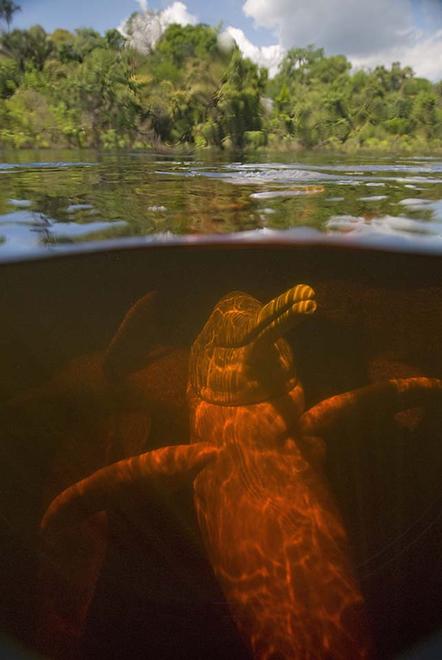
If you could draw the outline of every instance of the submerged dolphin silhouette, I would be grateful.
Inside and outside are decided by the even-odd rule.
[[[442,392],[442,381],[422,377],[387,381],[332,397],[304,412],[303,389],[296,376],[291,348],[281,336],[299,319],[316,311],[315,292],[308,285],[298,285],[264,305],[246,293],[232,292],[219,301],[193,345],[189,362],[188,401],[190,410],[191,444],[165,447],[105,467],[61,493],[50,505],[41,523],[43,531],[55,530],[106,508],[122,496],[125,488],[136,481],[157,480],[172,487],[184,479],[194,481],[194,502],[207,553],[240,632],[256,658],[271,660],[295,658],[369,658],[373,651],[365,616],[363,599],[353,573],[346,533],[322,470],[325,447],[322,437],[340,425],[348,415],[363,419],[362,415],[396,411],[420,404]]]

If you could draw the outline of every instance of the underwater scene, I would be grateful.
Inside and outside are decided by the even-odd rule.
[[[69,204],[77,203],[76,214],[91,213],[92,197],[104,204],[107,192],[101,184],[83,193],[79,167],[76,198],[64,184],[37,195],[38,176],[32,180],[24,170],[6,192],[16,203],[1,250],[11,251],[0,264],[2,322],[0,328],[1,563],[0,640],[8,657],[35,658],[281,659],[437,658],[441,648],[442,602],[441,440],[442,436],[442,297],[441,260],[439,250],[399,249],[340,241],[290,240],[211,240],[171,244],[165,241],[66,251],[55,238],[55,226],[69,225]],[[226,204],[214,195],[227,184],[206,172],[213,194],[192,202],[191,190],[155,200],[154,187],[133,195],[146,229],[148,214],[176,218],[187,213],[189,222],[209,222],[212,204]],[[295,217],[296,195],[278,195],[288,184],[271,180],[264,190],[254,188],[253,173],[242,167],[248,191],[236,194],[238,226],[244,228],[257,203],[274,210],[265,218]],[[426,204],[408,204],[409,221],[432,229],[438,227],[440,183],[421,182],[398,170],[396,199],[390,189],[391,218],[402,207],[404,186],[417,186],[412,195]],[[315,181],[301,208],[326,224],[316,187],[341,187],[354,217],[362,217],[361,204],[335,174],[332,183]],[[30,215],[49,218],[46,232],[28,222]],[[358,190],[371,182],[361,168],[354,175]],[[147,211],[148,198],[167,207],[175,211]],[[19,255],[16,217],[24,213]],[[275,194],[254,201],[259,191]],[[176,180],[169,165],[166,181]],[[48,259],[41,252],[56,246]]]

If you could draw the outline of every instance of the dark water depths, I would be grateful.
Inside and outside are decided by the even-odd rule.
[[[0,645],[10,657],[31,657],[35,650],[56,658],[157,658],[161,660],[250,660],[202,542],[189,484],[172,493],[166,488],[129,490],[109,508],[107,533],[99,540],[73,528],[59,547],[48,547],[38,530],[47,505],[64,488],[113,461],[171,445],[189,443],[191,432],[186,392],[190,348],[221,295],[240,289],[265,302],[300,282],[313,286],[317,296],[317,312],[286,333],[308,408],[341,393],[399,377],[442,378],[442,160],[415,156],[398,158],[279,157],[279,162],[230,162],[138,154],[120,156],[66,153],[25,154],[9,154],[0,166],[0,554]],[[342,515],[348,535],[348,551],[362,593],[379,658],[440,658],[442,595],[441,455],[442,397],[428,406],[390,417],[364,410],[328,438],[324,477]],[[115,383],[106,369],[106,351],[132,303],[152,290],[159,293],[155,315],[126,341],[127,372]],[[89,589],[90,606],[80,635],[63,624],[75,624],[76,596]],[[303,597],[316,598],[307,580]],[[102,553],[100,570],[89,562]]]
[[[293,243],[289,245],[155,245],[26,261],[25,257],[38,247],[47,254],[62,227],[81,227],[98,210],[95,220],[126,218],[142,235],[157,217],[176,232],[181,217],[183,233],[216,216],[211,205],[218,207],[217,229],[247,229],[267,207],[266,218],[294,218],[312,205],[312,219],[332,195],[346,198],[346,212],[361,218],[367,182],[385,183],[391,201],[379,200],[377,208],[406,214],[410,222],[436,228],[440,185],[435,162],[404,164],[399,170],[325,167],[321,181],[308,181],[308,185],[323,185],[329,192],[300,197],[255,198],[251,194],[287,190],[286,174],[293,180],[292,166],[261,166],[258,170],[238,165],[178,165],[169,161],[146,163],[133,159],[130,164],[111,162],[62,168],[23,168],[0,175],[9,198],[33,205],[8,211],[28,220],[5,227],[24,230],[13,254],[22,258],[7,263],[8,239],[3,246],[5,262],[0,265],[0,556],[0,631],[11,643],[61,658],[152,658],[176,660],[249,660],[202,544],[189,486],[175,491],[134,489],[112,504],[102,569],[86,583],[94,593],[80,640],[48,617],[54,585],[78,592],[78,559],[91,557],[91,548],[74,529],[55,559],[39,535],[39,523],[50,501],[64,488],[114,460],[190,440],[186,391],[189,349],[219,298],[231,290],[242,290],[266,302],[301,281],[316,289],[317,312],[286,333],[305,394],[307,408],[343,392],[394,378],[442,376],[442,288],[440,255]],[[341,512],[348,535],[348,549],[362,592],[379,658],[437,658],[442,608],[441,438],[442,406],[438,399],[432,405],[393,417],[365,411],[341,426],[327,442],[325,478]],[[103,367],[107,349],[124,315],[137,298],[158,290],[158,309],[150,325],[128,345],[131,374],[116,383],[109,382]],[[409,195],[407,185],[424,186],[425,209],[399,204]],[[56,605],[64,618],[71,616],[72,604],[67,594]],[[421,236],[402,232],[403,239],[416,246]],[[37,221],[41,214],[49,219],[45,233]],[[163,205],[168,211],[147,210],[154,205]],[[310,164],[299,177],[310,177]],[[409,181],[426,177],[426,184]],[[348,177],[360,183],[342,183]]]
[[[4,156],[0,169],[0,259],[17,258],[81,248],[149,241],[189,241],[198,236],[236,234],[234,240],[273,241],[322,240],[388,246],[411,251],[422,249],[440,252],[442,248],[442,163],[441,158],[413,157],[346,158],[330,156],[278,157],[279,162],[222,162],[197,160],[193,158],[136,154],[120,156],[55,152],[41,154],[23,153]]]

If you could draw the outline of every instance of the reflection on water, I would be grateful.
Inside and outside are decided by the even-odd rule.
[[[442,220],[442,164],[440,160],[427,158],[372,159],[314,156],[293,159],[289,162],[213,162],[140,154],[98,157],[94,154],[75,156],[68,152],[64,162],[57,153],[52,161],[38,162],[34,156],[12,155],[0,168],[0,258],[72,248],[76,246],[106,241],[141,241],[155,237],[167,241],[179,237],[245,232],[245,237],[252,240],[267,239],[272,232],[285,232],[277,235],[280,240],[292,240],[302,236],[301,230],[310,229],[310,238],[339,237],[344,240],[403,240],[405,245],[428,245],[424,237],[430,237],[432,250],[438,250]]]
[[[435,634],[441,624],[440,507],[441,349],[442,302],[439,258],[304,247],[195,250],[189,247],[92,254],[37,262],[2,265],[1,306],[8,312],[0,329],[0,354],[2,361],[0,436],[2,492],[0,516],[1,584],[10,597],[0,604],[0,621],[6,634],[58,658],[156,657],[173,659],[330,658],[369,657],[372,636],[379,658],[392,658]],[[45,536],[37,532],[42,518]]]

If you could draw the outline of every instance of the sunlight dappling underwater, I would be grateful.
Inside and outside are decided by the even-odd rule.
[[[2,488],[0,519],[0,581],[8,597],[0,602],[1,629],[12,644],[53,658],[143,658],[245,660],[252,658],[410,658],[437,640],[442,606],[440,483],[442,293],[439,255],[341,245],[238,243],[156,244],[1,263],[3,323],[0,328],[0,421]]]

